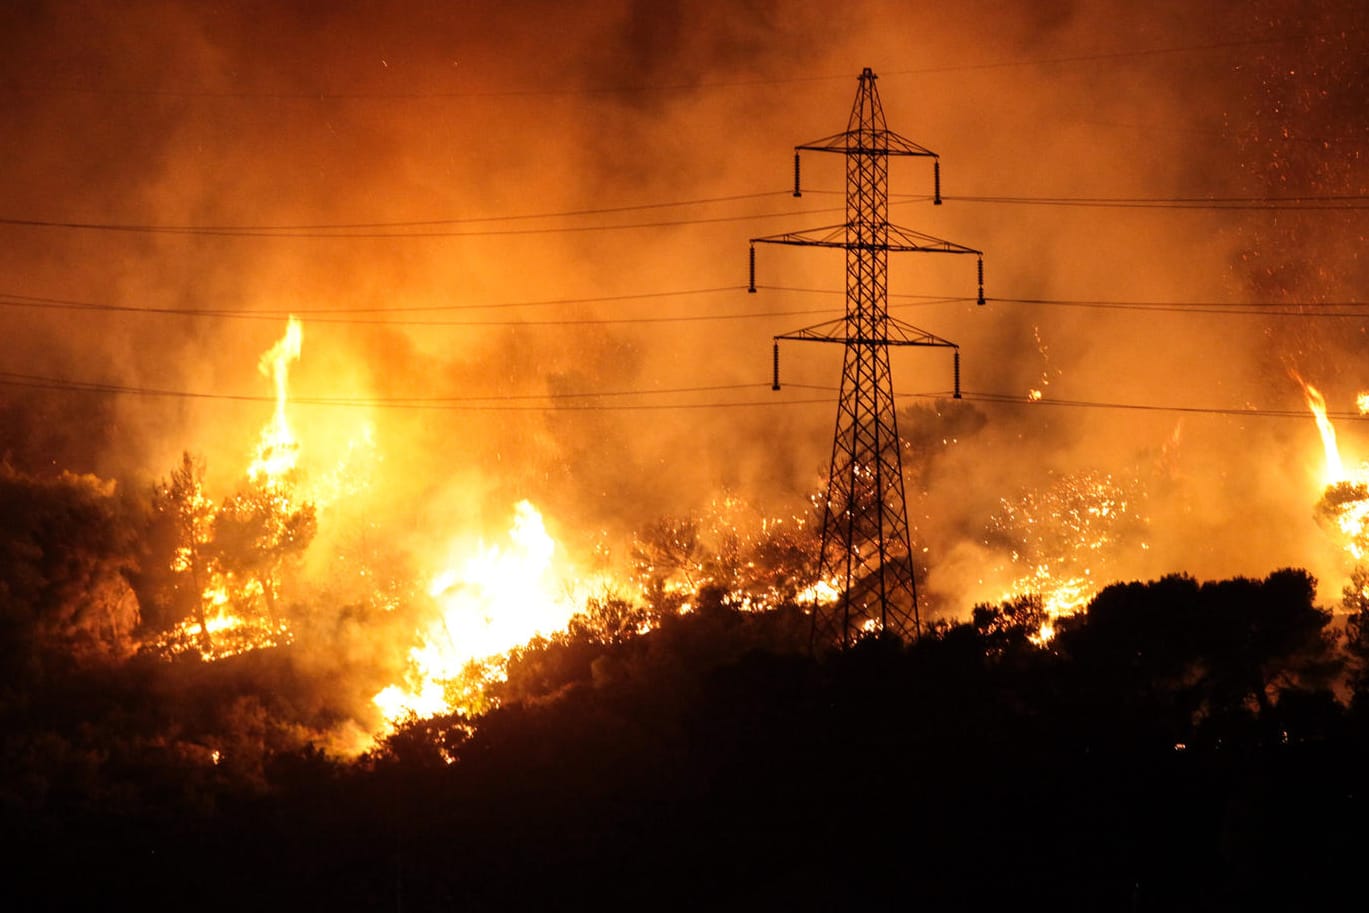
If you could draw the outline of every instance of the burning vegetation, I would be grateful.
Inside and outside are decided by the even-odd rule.
[[[291,316],[284,335],[260,357],[259,372],[272,383],[274,409],[232,494],[217,499],[207,492],[205,463],[189,453],[151,493],[147,560],[154,565],[137,576],[150,610],[140,619],[132,589],[105,598],[124,606],[120,648],[174,662],[189,658],[214,664],[257,651],[328,655],[348,646],[328,625],[329,602],[346,593],[359,602],[341,608],[338,621],[368,621],[372,648],[331,671],[370,682],[389,675],[361,708],[346,703],[352,688],[341,689],[329,712],[337,721],[305,738],[345,755],[360,753],[401,726],[436,717],[475,718],[495,707],[510,659],[518,651],[576,634],[610,643],[645,634],[666,618],[696,611],[703,603],[743,611],[767,611],[796,603],[813,560],[813,546],[805,518],[771,519],[736,497],[720,498],[698,516],[658,520],[635,536],[624,560],[615,562],[602,544],[591,568],[579,572],[532,502],[518,501],[504,541],[492,543],[454,532],[445,551],[435,551],[404,580],[384,581],[365,558],[327,534],[348,497],[365,500],[364,475],[354,471],[356,440],[378,449],[373,431],[353,436],[319,483],[301,465],[309,446],[292,427],[289,377],[304,348],[304,324]],[[320,541],[337,553],[320,562],[312,559]],[[112,497],[114,485],[92,482],[103,497]],[[349,477],[351,491],[340,495],[335,479]],[[112,634],[119,624],[114,605],[107,608]],[[329,466],[326,456],[310,464]]]

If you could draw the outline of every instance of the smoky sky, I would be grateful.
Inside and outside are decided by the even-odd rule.
[[[771,336],[840,314],[842,286],[840,254],[764,247],[758,258],[759,295],[745,294],[747,238],[840,221],[841,160],[807,155],[802,199],[788,196],[793,145],[843,130],[861,68],[874,69],[890,128],[941,154],[945,206],[898,196],[930,194],[931,172],[920,160],[893,164],[891,220],[984,251],[989,298],[1092,302],[1275,302],[1303,318],[998,302],[976,308],[972,260],[900,254],[890,260],[894,314],[961,345],[966,391],[1098,403],[1268,409],[1302,406],[1289,369],[1327,387],[1334,411],[1351,409],[1366,337],[1363,319],[1313,317],[1319,303],[1364,298],[1363,213],[984,203],[966,197],[1173,200],[1366,194],[1366,11],[1351,2],[924,4],[916,3],[666,3],[8,3],[0,20],[0,225],[1,449],[26,469],[70,468],[143,484],[166,473],[183,449],[203,454],[220,485],[240,472],[269,404],[148,392],[269,395],[256,361],[295,311],[304,322],[304,351],[291,387],[299,398],[463,398],[462,408],[297,405],[292,414],[308,458],[321,468],[369,422],[378,455],[369,505],[403,538],[501,524],[516,498],[534,498],[563,537],[621,533],[731,490],[780,515],[803,511],[826,466],[840,365],[836,347],[786,345],[781,393],[768,390]],[[938,554],[960,556],[938,586],[952,600],[972,590],[986,525],[1003,501],[1085,471],[1144,478],[1150,543],[1144,560],[1116,572],[1266,573],[1271,565],[1304,564],[1325,577],[1339,568],[1312,516],[1318,446],[1310,420],[1024,404],[978,404],[985,420],[925,458],[936,465],[913,510],[936,584]],[[937,349],[896,354],[896,388],[911,394],[949,391],[950,359]],[[137,388],[123,393],[52,390],[33,378]],[[267,229],[217,235],[138,230],[181,226]],[[374,226],[400,222],[407,237],[382,239]],[[63,310],[54,301],[140,310]],[[663,209],[609,210],[680,201],[713,201]]]

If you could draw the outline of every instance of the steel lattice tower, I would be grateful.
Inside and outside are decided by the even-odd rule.
[[[819,599],[813,610],[813,643],[848,645],[859,632],[874,630],[892,632],[905,639],[917,637],[920,622],[889,354],[889,346],[949,347],[954,350],[955,398],[959,398],[959,349],[955,344],[888,316],[888,252],[965,253],[979,258],[979,304],[984,304],[982,251],[888,224],[888,169],[890,156],[923,156],[934,158],[935,203],[941,204],[939,162],[936,154],[888,130],[871,68],[863,69],[846,131],[795,147],[794,195],[799,197],[799,151],[842,153],[846,158],[845,222],[838,225],[751,239],[749,292],[755,292],[755,243],[841,248],[846,251],[846,316],[775,337],[774,388],[778,390],[778,340],[801,340],[841,344],[846,347],[825,502],[820,551],[820,579],[835,586],[838,596],[825,604]]]

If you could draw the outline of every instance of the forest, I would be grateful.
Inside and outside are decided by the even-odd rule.
[[[138,647],[159,582],[138,570],[170,522],[146,495],[118,495],[89,476],[31,476],[7,466],[0,475],[0,800],[14,909],[511,909],[591,904],[832,909],[1042,907],[1100,910],[1317,908],[1354,891],[1365,845],[1361,783],[1369,749],[1369,614],[1356,579],[1335,613],[1316,604],[1316,581],[1300,568],[1204,583],[1184,575],[1110,585],[1043,639],[1041,600],[1028,595],[929,626],[911,643],[871,634],[844,650],[813,648],[807,607],[792,600],[768,611],[750,611],[723,586],[701,584],[686,614],[652,599],[592,598],[566,631],[521,646],[481,707],[405,722],[360,756],[338,755],[315,738],[337,711],[338,668],[309,657],[299,641],[216,658]]]

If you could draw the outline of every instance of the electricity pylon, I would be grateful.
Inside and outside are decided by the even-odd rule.
[[[835,248],[846,250],[846,316],[774,337],[774,389],[778,390],[778,344],[781,339],[833,343],[846,347],[821,534],[819,580],[836,588],[835,598],[816,598],[812,614],[812,643],[847,645],[863,631],[889,631],[906,640],[918,636],[920,622],[889,354],[889,346],[949,347],[954,350],[955,398],[960,398],[958,345],[888,316],[887,265],[889,251],[964,254],[978,257],[979,304],[984,304],[982,251],[888,224],[888,166],[890,156],[921,156],[934,158],[935,204],[941,204],[939,159],[935,153],[888,130],[871,68],[863,69],[846,131],[795,147],[794,195],[799,197],[799,151],[830,152],[846,156],[845,220],[842,224],[751,239],[749,292],[755,292],[755,244],[762,243]]]

